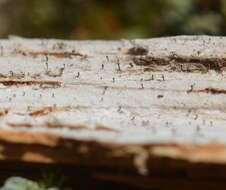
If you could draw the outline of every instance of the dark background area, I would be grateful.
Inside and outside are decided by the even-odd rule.
[[[56,38],[69,39],[109,39],[132,38],[145,38],[186,34],[224,35],[226,32],[226,0],[141,0],[137,1],[129,0],[0,0],[0,38],[6,38],[11,34],[26,37]]]

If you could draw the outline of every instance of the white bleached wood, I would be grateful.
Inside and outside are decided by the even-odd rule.
[[[0,124],[1,128],[7,130],[47,133],[66,138],[123,144],[170,144],[175,143],[185,145],[199,145],[215,143],[226,143],[226,77],[224,69],[226,48],[226,38],[221,37],[195,36],[180,36],[182,37],[162,38],[130,41],[126,40],[112,41],[75,41],[27,39],[14,37],[8,40],[1,40],[0,63],[0,102],[2,113]],[[137,55],[142,53],[132,52],[131,48],[146,49],[145,55]],[[158,154],[164,154],[157,150]],[[37,109],[42,111],[36,113]]]

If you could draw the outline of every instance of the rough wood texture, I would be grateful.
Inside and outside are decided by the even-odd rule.
[[[187,176],[212,177],[226,178],[225,172],[215,173],[198,172],[197,164],[204,164],[206,168],[217,168],[216,171],[220,171],[226,162],[226,119],[225,115],[226,105],[225,69],[226,65],[226,38],[221,37],[195,36],[182,36],[181,37],[161,38],[144,40],[94,41],[31,40],[14,37],[0,41],[0,98],[1,106],[0,117],[0,159],[10,161],[19,161],[45,163],[58,163],[111,168],[117,170],[123,170],[148,175],[164,174],[171,175],[183,171]],[[121,181],[128,182],[129,177],[120,177]],[[108,177],[117,181],[117,177]],[[141,184],[143,179],[139,179]]]

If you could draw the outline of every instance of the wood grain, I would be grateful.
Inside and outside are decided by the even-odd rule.
[[[13,38],[0,41],[1,50],[0,55],[0,101],[1,105],[0,136],[0,159],[5,160],[44,163],[58,163],[113,168],[117,170],[123,169],[146,175],[154,171],[163,171],[162,164],[172,172],[180,170],[187,172],[187,165],[194,164],[202,164],[224,166],[226,162],[226,97],[225,76],[226,58],[226,38],[222,37],[196,36],[180,36],[182,37],[161,38],[141,40],[97,41],[73,41]],[[187,164],[170,166],[170,162],[165,162],[165,158],[178,162],[182,161]],[[63,47],[57,44],[64,43]]]

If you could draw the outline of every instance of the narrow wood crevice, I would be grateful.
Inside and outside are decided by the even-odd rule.
[[[47,115],[52,112],[65,111],[70,111],[71,109],[71,107],[47,107],[34,111],[28,114],[31,116],[34,117],[39,117]]]
[[[226,90],[219,89],[213,88],[204,88],[206,89],[196,90],[188,90],[187,93],[205,93],[216,94],[214,95],[219,94],[226,94]]]
[[[59,58],[69,58],[78,57],[76,56],[81,57],[87,57],[87,56],[80,53],[74,52],[75,51],[69,52],[56,52],[40,51],[31,51],[29,52],[28,50],[28,52],[20,50],[17,50],[16,53],[18,54],[22,54],[24,56],[33,56],[35,57],[41,55],[49,56],[53,56]]]
[[[51,88],[56,88],[61,86],[61,82],[55,81],[29,81],[13,80],[1,80],[0,83],[4,85],[5,86],[27,86],[38,85],[42,88],[48,88],[53,87]]]
[[[83,125],[72,125],[66,124],[48,123],[41,125],[34,125],[30,123],[16,123],[8,122],[7,125],[14,128],[40,128],[57,129],[68,129],[73,131],[80,130],[98,131],[103,131],[119,133],[121,131],[112,128],[99,125],[94,128],[88,128],[87,126]]]
[[[146,66],[148,70],[155,71],[165,71],[174,72],[172,71],[181,72],[189,72],[187,73],[197,72],[206,73],[211,70],[218,72],[222,72],[225,69],[226,65],[226,58],[208,58],[194,57],[170,56],[166,57],[150,56],[133,56],[132,59],[135,65],[142,66]]]

